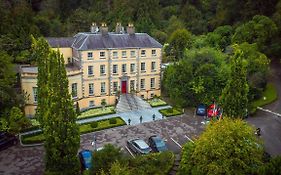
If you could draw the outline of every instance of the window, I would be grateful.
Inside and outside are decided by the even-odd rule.
[[[152,50],[152,56],[156,56],[156,50]]]
[[[145,71],[145,62],[142,62],[141,65],[141,71]]]
[[[151,69],[152,71],[156,70],[156,62],[151,62]]]
[[[118,82],[113,82],[113,92],[117,92],[118,88]]]
[[[144,95],[141,95],[141,98],[144,99]]]
[[[90,108],[95,106],[94,101],[89,101],[89,106]]]
[[[155,78],[151,78],[150,86],[151,88],[155,88]]]
[[[154,98],[154,93],[151,93],[150,96],[152,98]]]
[[[130,90],[135,90],[135,80],[130,80]]]
[[[144,57],[145,57],[146,53],[146,50],[141,50],[141,56]]]
[[[93,83],[89,83],[89,95],[93,95],[94,93],[94,84]]]
[[[93,53],[92,52],[88,52],[88,58],[89,60],[93,59]]]
[[[105,92],[105,82],[102,82],[101,85],[101,93],[104,94]]]
[[[72,96],[73,98],[77,98],[77,83],[74,83],[73,82],[72,87],[71,91],[72,89],[71,93],[72,91]]]
[[[131,58],[136,57],[136,55],[135,51],[130,51],[130,56],[133,57]]]
[[[145,79],[141,79],[141,81],[140,85],[141,83],[140,87],[141,89],[145,89]]]
[[[33,87],[33,92],[34,102],[37,102],[38,99],[36,98],[38,97],[37,94],[37,87]]]
[[[117,74],[118,70],[118,65],[114,64],[113,67],[113,74]]]
[[[100,65],[100,74],[103,75],[105,74],[105,65]]]
[[[113,58],[118,58],[118,53],[119,52],[115,51],[113,53]]]
[[[105,58],[105,52],[100,52],[100,58]]]
[[[135,64],[133,63],[131,64],[130,65],[130,72],[135,72]]]
[[[122,73],[126,73],[126,64],[122,64]]]
[[[93,75],[93,66],[88,66],[88,74],[89,76]]]
[[[126,55],[126,51],[122,51],[122,58],[126,58],[127,56]]]

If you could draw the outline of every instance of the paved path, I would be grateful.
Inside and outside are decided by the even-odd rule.
[[[258,110],[255,116],[253,117],[248,117],[247,121],[257,127],[261,128],[261,137],[264,141],[266,151],[273,156],[280,155],[281,155],[281,118],[274,114],[269,112]],[[271,111],[275,113],[281,113],[281,67],[279,61],[280,60],[274,60],[271,62],[271,66],[272,74],[270,80],[270,81],[274,83],[277,89],[278,95],[278,100],[271,104],[261,107],[263,108]]]
[[[193,117],[193,113],[187,113],[177,117],[172,117],[162,120],[130,126],[127,125],[119,127],[96,132],[95,133],[97,140],[97,147],[100,147],[108,143],[111,143],[122,148],[126,154],[130,154],[125,151],[124,145],[125,147],[126,140],[133,138],[140,138],[147,139],[150,135],[156,134],[164,137],[167,141],[168,148],[176,153],[180,153],[180,147],[171,140],[174,140],[181,145],[188,141],[190,141],[183,135],[185,135],[192,139],[198,136],[202,131],[204,126],[200,122],[204,119],[200,117]],[[43,173],[43,158],[44,150],[43,146],[29,147],[21,147],[19,144],[0,152],[0,175],[39,175]],[[93,133],[89,133],[81,136],[81,145],[80,149],[93,149],[91,143],[93,139]]]

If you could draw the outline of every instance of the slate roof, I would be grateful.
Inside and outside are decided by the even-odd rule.
[[[50,37],[46,38],[46,39],[50,45],[51,47],[56,48],[61,47],[59,48],[71,47],[72,43],[73,43],[74,39],[73,37],[62,37],[58,38],[54,37]]]
[[[76,34],[73,38],[47,38],[48,41],[52,48],[53,47],[70,47],[74,48],[78,50],[95,50],[99,49],[118,48],[162,48],[162,45],[153,38],[147,34],[146,33],[124,34],[108,33],[107,35],[103,35],[100,33],[91,33],[83,32],[85,33],[80,33]],[[72,42],[71,44],[69,43]]]

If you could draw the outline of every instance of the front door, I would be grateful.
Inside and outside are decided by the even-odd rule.
[[[121,88],[122,93],[127,93],[127,81],[122,81],[122,90]]]

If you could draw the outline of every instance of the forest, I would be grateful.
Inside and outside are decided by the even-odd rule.
[[[114,31],[116,23],[120,21],[124,27],[130,22],[134,24],[137,32],[145,32],[158,40],[164,47],[163,61],[176,61],[186,57],[185,50],[192,49],[188,54],[190,58],[201,56],[203,61],[210,54],[214,59],[209,61],[217,63],[210,66],[221,66],[227,75],[229,68],[223,66],[227,59],[220,59],[234,49],[228,46],[235,44],[243,44],[238,47],[247,51],[250,64],[254,64],[257,66],[247,70],[249,79],[254,83],[260,84],[264,88],[264,78],[267,72],[267,67],[262,67],[263,63],[268,64],[267,58],[276,58],[281,51],[281,0],[275,0],[205,0],[137,0],[133,1],[127,0],[33,0],[0,0],[0,34],[0,66],[0,110],[2,114],[10,110],[12,106],[23,106],[22,97],[14,98],[17,93],[15,89],[16,82],[14,64],[32,63],[31,40],[32,36],[56,37],[73,36],[78,32],[89,31],[92,22],[100,23],[107,22],[110,31]],[[199,82],[199,84],[189,84],[189,88],[199,91],[195,87],[205,86],[202,78],[204,73],[204,66],[199,70],[194,70],[188,73],[201,75],[192,80],[183,79],[179,81]],[[211,90],[217,95],[225,85],[225,78],[222,73],[217,81],[219,86]],[[203,100],[210,97],[204,97],[203,92],[191,98]],[[170,94],[170,96],[176,96],[182,93],[179,89],[179,94]],[[201,64],[191,59],[192,64]],[[167,89],[171,85],[163,83]],[[188,105],[190,102],[183,102],[182,105]],[[261,91],[254,88],[249,91]],[[221,69],[213,69],[214,73]],[[169,91],[176,92],[173,88]],[[209,87],[215,84],[208,84]],[[260,65],[262,69],[258,70]]]

